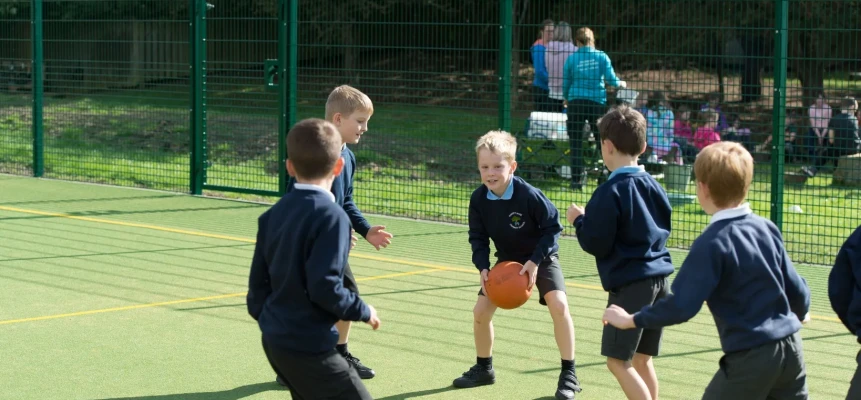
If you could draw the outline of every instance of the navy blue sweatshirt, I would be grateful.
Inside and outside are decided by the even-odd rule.
[[[353,183],[357,166],[357,162],[354,154],[345,144],[340,155],[344,158],[344,166],[341,172],[335,179],[332,185],[331,191],[335,196],[337,204],[341,205],[349,217],[353,229],[363,237],[366,236],[371,227],[370,223],[366,220],[361,212],[353,201]],[[290,192],[293,188],[295,181],[293,177],[288,177],[287,192]]]
[[[574,220],[578,242],[582,249],[595,257],[603,289],[610,291],[630,283],[651,277],[668,276],[675,271],[666,243],[670,233],[672,207],[664,189],[649,173],[640,170],[636,172],[624,172],[614,173],[609,180],[598,187],[585,207],[585,213]]]
[[[716,213],[710,224],[694,242],[671,287],[672,294],[634,314],[634,322],[638,328],[657,328],[685,322],[697,314],[705,301],[714,317],[723,351],[728,353],[753,348],[792,335],[801,328],[800,320],[808,313],[810,302],[810,293],[805,280],[799,276],[786,252],[781,234],[773,222],[752,213],[747,203],[741,207]]]
[[[350,222],[344,210],[334,202],[331,194],[322,189],[310,190],[295,188],[259,217],[257,239],[250,272],[247,299],[248,312],[257,321],[264,337],[274,346],[301,353],[321,353],[335,349],[339,335],[334,325],[338,320],[367,321],[370,317],[370,309],[357,295],[343,286],[343,276],[350,246]]]
[[[510,199],[489,200],[487,187],[483,185],[475,190],[471,196],[469,208],[469,241],[473,251],[472,260],[478,270],[490,269],[489,257],[490,253],[489,240],[492,239],[497,250],[497,260],[518,262],[522,264],[530,260],[539,265],[546,258],[558,252],[558,238],[563,229],[560,223],[558,210],[540,190],[532,186],[516,175],[512,179],[512,193]]]
[[[839,251],[829,277],[828,293],[832,308],[849,331],[856,335],[861,344],[861,226],[859,226],[843,245]]]

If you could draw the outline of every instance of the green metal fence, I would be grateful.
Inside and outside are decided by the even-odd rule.
[[[840,115],[844,96],[861,97],[861,1],[813,0],[628,1],[472,0],[300,0],[119,0],[0,0],[0,172],[215,195],[276,196],[286,187],[284,134],[297,119],[322,116],[327,93],[338,84],[351,84],[368,94],[376,105],[368,134],[353,148],[359,162],[355,196],[363,212],[464,223],[469,195],[479,184],[473,149],[475,138],[497,127],[515,133],[521,142],[518,173],[543,190],[563,211],[570,202],[585,203],[601,178],[602,169],[594,135],[576,124],[564,134],[577,140],[589,178],[583,192],[570,189],[571,140],[539,129],[535,110],[563,111],[557,102],[536,100],[534,77],[541,64],[534,49],[549,18],[554,32],[590,27],[598,49],[606,52],[630,91],[607,87],[606,106],[627,100],[653,120],[668,115],[654,104],[662,95],[675,120],[688,120],[692,134],[708,124],[709,109],[717,112],[721,139],[744,142],[756,159],[756,177],[749,197],[756,211],[781,226],[794,261],[830,264],[841,242],[861,221],[858,193],[861,158],[851,156],[840,129],[834,145],[828,140],[828,123]],[[695,151],[681,139],[680,158],[664,155],[659,145],[643,156],[643,163],[667,188],[675,204],[671,246],[686,248],[709,221],[692,198],[689,167]],[[664,132],[652,124],[649,136],[656,138]],[[831,111],[816,102],[820,92]],[[559,65],[553,65],[552,80],[559,77]],[[813,128],[826,135],[821,144]]]

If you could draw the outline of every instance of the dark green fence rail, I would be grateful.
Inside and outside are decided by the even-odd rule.
[[[594,143],[585,136],[582,143],[590,177],[582,192],[569,189],[569,141],[534,137],[536,130],[527,128],[534,101],[536,61],[532,50],[548,17],[555,31],[588,27],[595,32],[596,47],[608,54],[619,77],[641,96],[630,101],[645,113],[661,95],[675,120],[688,119],[693,132],[705,125],[706,109],[718,110],[721,139],[742,141],[756,158],[756,177],[749,197],[755,210],[781,226],[793,258],[798,262],[831,263],[841,242],[861,221],[861,160],[816,137],[814,130],[839,115],[844,96],[861,97],[861,1],[797,0],[646,1],[452,0],[301,0],[144,0],[0,1],[0,172],[215,195],[276,196],[284,191],[284,133],[297,119],[323,116],[327,93],[336,85],[351,84],[368,94],[376,106],[367,135],[353,148],[359,161],[355,195],[364,212],[463,223],[470,192],[479,184],[473,149],[475,139],[490,129],[507,129],[520,137],[519,173],[541,188],[563,211],[570,202],[586,203],[602,171]],[[695,191],[684,168],[645,157],[647,168],[664,183],[675,202],[673,247],[685,248],[709,221],[691,198]],[[627,93],[608,87],[607,106],[624,100]],[[817,102],[820,92],[832,116]]]

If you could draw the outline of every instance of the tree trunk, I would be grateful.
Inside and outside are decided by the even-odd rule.
[[[344,64],[343,63],[344,73],[350,76],[353,76],[355,69],[355,50],[352,31],[353,24],[349,21],[341,22],[341,40]],[[354,84],[356,82],[350,82]]]
[[[759,36],[749,35],[745,35],[741,41],[745,56],[743,65],[741,83],[741,102],[757,102],[762,96],[762,77],[763,73],[762,58],[764,53],[763,48],[763,39]]]
[[[802,101],[805,108],[809,107],[814,101],[819,91],[824,90],[824,77],[825,73],[823,63],[819,57],[819,40],[816,36],[806,32],[794,43],[797,50],[795,60],[793,67],[802,86]]]

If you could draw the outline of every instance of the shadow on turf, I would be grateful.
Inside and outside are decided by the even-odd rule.
[[[658,358],[680,357],[698,354],[717,352],[722,352],[722,348],[716,348],[712,349],[707,349],[687,352],[667,354],[663,355],[659,355]],[[549,372],[554,372],[559,371],[559,367],[553,367],[549,368],[522,371],[521,373],[527,374],[531,374]],[[580,364],[575,365],[578,368],[582,368],[606,365],[606,361],[597,362]]]
[[[398,394],[376,399],[377,400],[402,400],[431,395],[445,392],[455,390],[454,386],[449,386],[436,389],[431,389],[412,392]]]
[[[228,390],[215,392],[186,393],[132,397],[111,398],[99,399],[102,400],[239,400],[262,392],[278,390],[284,391],[280,386],[273,381],[247,385]]]

